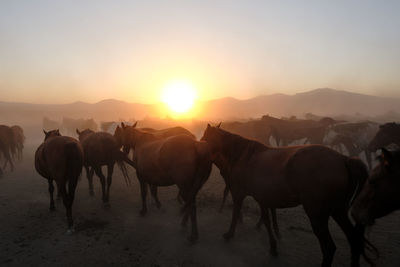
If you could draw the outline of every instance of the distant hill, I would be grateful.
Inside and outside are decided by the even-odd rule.
[[[277,94],[257,96],[257,97],[245,100],[239,100],[232,98],[225,98],[204,102],[204,108],[210,115],[217,116],[222,119],[229,118],[242,118],[259,117],[265,114],[269,114],[275,116],[288,116],[295,115],[300,116],[306,113],[312,113],[327,116],[336,116],[341,115],[373,117],[390,112],[400,113],[400,99],[394,98],[385,98],[354,93],[326,88],[321,88],[302,93],[298,93],[294,95]]]
[[[201,102],[201,114],[199,119],[218,120],[255,118],[267,114],[278,117],[295,115],[300,116],[310,113],[326,116],[353,116],[364,118],[382,116],[387,113],[392,118],[397,118],[400,113],[400,99],[379,97],[354,93],[326,88],[322,88],[292,95],[279,94],[263,95],[245,100],[240,100],[229,97]],[[157,105],[151,105],[136,103],[132,103],[111,99],[107,99],[94,104],[80,102],[58,105],[0,102],[0,124],[9,121],[20,121],[22,117],[27,120],[40,120],[45,116],[55,119],[60,119],[64,116],[70,117],[95,118],[96,120],[141,119],[147,116],[159,116]]]

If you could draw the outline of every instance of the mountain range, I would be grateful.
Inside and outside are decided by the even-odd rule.
[[[296,115],[300,117],[307,113],[317,114],[323,116],[353,116],[365,118],[388,115],[396,117],[400,112],[400,98],[388,98],[361,94],[327,88],[322,88],[292,95],[281,94],[263,95],[248,99],[242,100],[229,97],[199,102],[200,111],[198,119],[217,120],[227,120],[256,118],[266,114],[279,117]],[[159,104],[150,104],[131,103],[112,99],[108,99],[93,104],[82,102],[76,102],[69,104],[39,104],[0,102],[0,124],[9,121],[18,121],[22,118],[36,120],[41,119],[45,116],[54,119],[59,119],[63,117],[86,118],[94,118],[98,120],[141,119],[148,117],[155,117],[166,116],[159,113]]]

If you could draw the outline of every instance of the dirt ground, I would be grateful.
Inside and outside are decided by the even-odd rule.
[[[160,199],[163,205],[161,209],[157,209],[153,202],[149,200],[149,212],[144,218],[139,215],[141,204],[138,185],[134,169],[129,170],[133,181],[132,186],[127,187],[119,170],[115,171],[111,194],[111,208],[104,208],[100,200],[101,191],[98,179],[95,180],[95,197],[89,197],[86,177],[83,175],[78,185],[73,210],[76,232],[72,235],[66,235],[66,221],[64,208],[61,201],[56,203],[57,211],[49,212],[49,199],[46,180],[39,176],[34,170],[33,157],[38,142],[28,138],[23,161],[17,164],[14,173],[7,170],[0,180],[0,266],[7,266],[247,266],[320,266],[321,256],[318,241],[312,233],[307,219],[301,207],[283,210],[278,210],[278,219],[283,238],[278,243],[279,256],[275,258],[269,255],[269,243],[265,229],[257,231],[255,226],[259,217],[259,211],[253,200],[246,199],[243,210],[244,218],[243,223],[238,226],[235,238],[228,243],[223,240],[222,235],[229,227],[232,206],[230,198],[223,213],[218,212],[224,185],[217,169],[214,167],[212,174],[198,196],[198,207],[199,241],[193,245],[187,241],[190,227],[185,230],[180,227],[180,205],[176,199],[177,192],[176,187],[159,188]],[[378,221],[369,233],[369,238],[379,249],[381,256],[377,262],[377,266],[400,266],[400,217],[398,212]],[[343,234],[332,221],[330,227],[337,248],[333,266],[349,266],[350,250]]]

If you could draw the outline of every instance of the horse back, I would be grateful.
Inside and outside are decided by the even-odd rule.
[[[84,152],[84,157],[85,165],[91,166],[94,164],[104,165],[110,163],[116,159],[116,154],[119,150],[118,145],[113,135],[106,132],[97,132],[90,135],[83,140],[81,142]]]
[[[35,163],[37,160],[38,171],[42,176],[46,175],[46,178],[58,179],[70,176],[79,176],[83,163],[83,150],[79,142],[73,138],[65,136],[57,136],[45,141],[38,149],[35,156]]]

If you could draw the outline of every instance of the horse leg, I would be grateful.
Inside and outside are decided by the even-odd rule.
[[[5,161],[3,167],[4,171],[7,165],[7,163],[10,163],[10,168],[12,172],[14,170],[14,166],[11,158],[10,152],[8,150],[4,150],[3,152],[4,158],[5,156]]]
[[[315,214],[307,212],[307,208],[306,211],[311,223],[312,229],[319,241],[321,250],[323,255],[323,260],[321,266],[323,267],[327,267],[332,265],[333,258],[336,250],[336,247],[334,243],[330,234],[328,225],[329,215],[325,214]]]
[[[88,181],[89,188],[89,192],[90,196],[93,196],[94,195],[93,182],[94,169],[93,168],[89,168],[89,166],[85,166],[86,173]]]
[[[360,257],[362,253],[363,247],[362,249],[363,236],[358,236],[353,225],[347,215],[347,211],[340,211],[342,212],[337,212],[332,215],[333,218],[345,234],[351,248],[351,265],[352,267],[356,267],[360,266]]]
[[[222,202],[220,207],[219,212],[222,212],[224,205],[226,201],[227,196],[229,193],[229,188],[227,184],[224,189]]]
[[[59,184],[58,182],[57,187],[58,185],[58,190],[63,200],[63,203],[66,210],[67,223],[68,229],[67,233],[71,233],[73,224],[71,207],[69,194],[67,193],[66,188],[66,184]]]
[[[192,242],[194,242],[198,240],[198,234],[197,217],[197,211],[196,204],[195,200],[191,203],[190,208],[190,213],[192,228],[191,235],[189,240]]]
[[[273,227],[275,233],[277,238],[280,239],[281,237],[280,231],[279,228],[277,221],[277,218],[276,209],[272,208],[269,210],[271,211]]]
[[[48,186],[49,186],[48,188],[50,196],[50,211],[54,211],[55,209],[53,194],[54,190],[53,180],[52,179],[48,179]]]
[[[112,163],[107,165],[107,184],[106,199],[108,203],[109,201],[110,193],[110,189],[112,182],[112,176],[114,168],[114,163]]]
[[[156,203],[156,207],[159,209],[161,208],[161,204],[158,198],[158,193],[157,195],[158,187],[155,185],[150,185],[150,190],[153,197]],[[179,197],[179,194],[178,195]]]
[[[367,149],[364,150],[364,151],[366,158],[369,169],[370,170],[372,169],[372,165],[371,152],[367,151]]]
[[[102,186],[102,197],[103,203],[107,203],[106,193],[106,189],[105,182],[106,179],[102,172],[101,167],[102,166],[93,166],[94,170],[96,174],[99,178]]]
[[[67,233],[71,234],[74,230],[73,227],[72,210],[72,206],[74,201],[75,191],[77,183],[77,178],[76,176],[75,181],[71,176],[70,179],[68,182],[68,194],[67,192],[68,202],[66,207],[67,209],[67,216],[69,229]]]
[[[147,213],[146,196],[147,196],[147,183],[139,179],[140,183],[141,192],[142,202],[142,208],[140,212],[140,215],[143,216]]]
[[[274,256],[277,256],[277,244],[275,239],[273,235],[269,214],[269,209],[267,208],[261,208],[262,210],[262,214],[261,216],[263,221],[265,225],[267,230],[270,243],[270,254]]]
[[[244,197],[240,196],[236,196],[233,194],[232,193],[233,199],[233,206],[234,204],[233,210],[231,224],[229,229],[228,232],[223,235],[223,238],[224,236],[225,240],[228,240],[234,237],[234,235],[237,223],[239,218],[241,214],[241,208],[243,203]]]

